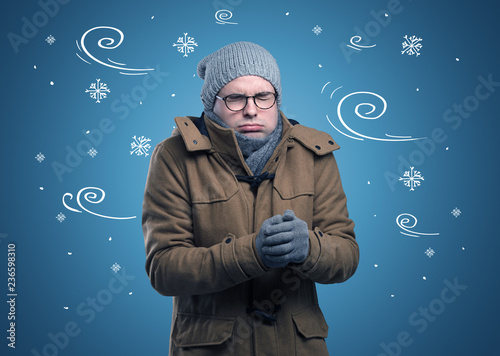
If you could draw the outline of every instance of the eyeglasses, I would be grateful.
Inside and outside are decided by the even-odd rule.
[[[269,109],[275,105],[277,94],[272,92],[262,92],[252,96],[246,96],[242,94],[231,94],[223,98],[218,96],[216,98],[224,101],[226,106],[229,110],[237,112],[243,110],[246,106],[248,102],[248,98],[253,98],[255,105],[259,108],[265,110]]]

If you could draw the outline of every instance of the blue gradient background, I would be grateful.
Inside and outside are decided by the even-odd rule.
[[[498,319],[499,266],[498,199],[498,143],[500,94],[498,88],[459,124],[443,120],[444,113],[475,93],[479,76],[500,81],[499,6],[494,1],[440,2],[403,0],[384,26],[376,24],[373,14],[388,10],[389,1],[288,1],[284,2],[239,0],[203,1],[69,1],[15,52],[7,37],[10,32],[21,35],[23,16],[30,20],[42,9],[34,0],[4,3],[0,21],[2,74],[0,149],[2,166],[1,179],[0,270],[7,270],[7,243],[16,243],[17,263],[16,349],[7,348],[7,302],[0,307],[1,355],[26,355],[47,354],[72,355],[167,355],[171,316],[171,299],[159,295],[151,288],[144,269],[145,257],[140,217],[143,191],[150,157],[130,155],[132,136],[147,136],[153,146],[171,134],[175,116],[199,115],[203,109],[199,96],[202,82],[195,74],[199,59],[225,45],[243,39],[261,44],[277,58],[282,76],[284,113],[304,124],[331,133],[342,148],[336,154],[361,252],[360,267],[352,279],[341,285],[318,285],[320,303],[330,328],[327,342],[331,354],[342,356],[388,355],[382,345],[388,345],[394,355],[500,355]],[[98,50],[97,39],[114,34],[95,35],[91,53],[137,68],[157,68],[170,74],[126,115],[121,96],[136,93],[144,77],[120,75],[116,70],[78,59],[76,43],[86,30],[98,26],[113,26],[125,34],[123,45],[112,51]],[[440,127],[447,138],[426,153],[413,142],[357,141],[340,134],[327,122],[326,115],[340,128],[335,108],[342,97],[356,91],[371,91],[384,97],[388,104],[387,112],[376,121],[357,120],[352,113],[357,102],[343,107],[343,116],[358,131],[368,135],[395,134],[430,137],[433,130]],[[75,149],[86,138],[83,132],[97,128],[103,118],[109,118],[115,127],[96,148],[97,157],[87,156],[59,181],[52,167],[55,161],[65,165],[67,145]],[[95,186],[107,193],[103,203],[84,205],[95,212],[113,216],[138,216],[130,220],[112,220],[68,211],[60,201],[65,193],[77,194],[80,189]],[[116,276],[109,268],[117,262],[131,279],[91,320],[87,298],[96,298]],[[412,192],[400,182],[387,183],[386,175],[401,176],[402,160],[410,160],[426,179]],[[414,238],[401,234],[395,220],[400,213],[410,213],[419,219],[414,231],[440,234]],[[345,56],[342,49],[358,28],[365,32],[362,44],[377,46]],[[99,77],[112,91],[99,105],[84,90]],[[423,46],[418,57],[401,54],[403,35],[421,36]],[[438,304],[446,281],[468,286],[451,304]],[[186,32],[198,43],[186,58],[171,45]],[[68,323],[78,326],[79,335],[60,340],[64,349],[55,349],[49,335],[60,335]],[[424,328],[408,317],[431,305],[438,313]],[[234,25],[216,25],[214,14],[220,8],[232,10]],[[0,301],[7,300],[7,274],[2,272]],[[407,335],[404,346],[394,346],[399,335]],[[437,253],[430,259],[424,253],[429,246]],[[463,214],[456,218],[450,212],[457,206]],[[51,46],[44,40],[51,34],[57,39]],[[46,158],[41,164],[34,158],[40,151]],[[61,211],[68,218],[62,223],[55,218]],[[318,36],[311,30],[317,25],[323,29]],[[67,203],[78,209],[75,199]],[[331,91],[340,88],[330,100]]]

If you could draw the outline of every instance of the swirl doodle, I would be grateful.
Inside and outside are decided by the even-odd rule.
[[[381,117],[386,112],[387,106],[386,100],[378,94],[366,91],[357,91],[344,96],[339,102],[337,106],[337,114],[340,121],[344,128],[356,136],[352,136],[343,132],[333,124],[328,115],[326,117],[331,126],[340,133],[350,138],[363,141],[365,139],[371,140],[392,142],[411,141],[424,139],[427,137],[414,138],[411,136],[393,135],[385,134],[386,138],[368,136],[361,133],[357,132],[347,125],[342,116],[341,109],[342,105],[346,99],[352,96],[360,94],[369,95],[376,97],[382,102],[383,106],[380,114],[373,117],[367,116],[373,113],[377,108],[374,104],[365,102],[356,105],[354,112],[358,118],[369,120],[375,120]],[[334,90],[330,96],[330,99],[336,91],[343,87],[339,87]],[[361,108],[369,108],[361,114],[360,110]],[[325,88],[329,82],[323,86],[322,93]]]
[[[332,99],[334,93],[341,88],[343,87],[341,86],[337,87],[332,93],[331,92],[330,99]],[[330,82],[327,82],[323,87],[321,91],[322,94],[324,90],[329,83],[330,85]]]
[[[400,231],[400,233],[409,236],[413,237],[428,236],[436,236],[440,234],[438,233],[423,233],[412,231],[410,230],[413,229],[417,224],[417,218],[414,216],[408,213],[404,213],[397,216],[396,221],[397,225],[404,231]]]
[[[350,40],[351,45],[347,45],[347,46],[356,50],[360,51],[363,49],[372,48],[376,46],[376,44],[369,46],[365,45],[361,45],[357,44],[358,43],[362,40],[361,36],[353,36]],[[356,43],[354,43],[355,41]]]
[[[236,25],[238,23],[230,22],[226,21],[233,17],[233,15],[231,11],[223,9],[220,10],[218,10],[215,14],[216,23],[219,24],[232,24]]]
[[[107,58],[107,62],[102,61],[92,55],[87,48],[85,42],[87,35],[92,32],[97,30],[106,29],[115,31],[119,34],[119,38],[118,43],[115,44],[115,39],[110,37],[104,37],[100,39],[97,43],[99,47],[108,50],[112,50],[118,47],[123,43],[124,35],[122,31],[116,28],[108,26],[97,26],[86,31],[82,36],[80,42],[76,41],[76,44],[80,52],[84,53],[91,59],[97,63],[115,69],[121,70],[120,74],[129,75],[143,75],[147,74],[147,71],[151,71],[155,68],[134,69],[136,68],[127,68],[125,63],[120,63]],[[83,61],[89,64],[92,64],[90,62],[84,59],[77,53],[75,54]]]
[[[100,194],[100,199],[98,193],[94,191],[89,191],[84,193],[83,197],[88,203],[95,204],[99,204],[104,200],[105,196],[105,192],[101,188],[95,187],[85,187],[80,190],[77,195],[76,200],[79,206],[82,210],[78,210],[67,205],[65,200],[67,195],[71,201],[74,196],[70,193],[65,193],[62,198],[63,205],[69,210],[74,212],[81,213],[85,211],[90,214],[103,218],[120,220],[133,219],[137,216],[127,217],[115,217],[98,214],[93,212],[89,210],[83,206],[81,200],[81,196],[84,191],[91,190],[97,190]]]

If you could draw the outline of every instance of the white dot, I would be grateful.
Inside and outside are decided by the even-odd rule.
[[[141,100],[140,105],[142,105],[142,101]]]
[[[134,292],[129,292],[129,295],[132,295],[133,293]]]
[[[175,97],[176,94],[175,93],[170,95],[173,97]]]
[[[391,294],[391,298],[394,298],[395,295],[393,294]]]
[[[70,309],[69,308],[65,306],[66,307],[62,307],[66,310]]]
[[[154,19],[155,16],[152,16],[151,19]]]
[[[72,252],[68,252],[68,255],[72,255]]]
[[[113,240],[112,239],[112,237],[109,237],[109,241]]]
[[[421,277],[424,279],[422,280],[426,280],[426,276]]]
[[[449,147],[446,147],[447,152],[449,149]]]
[[[373,216],[376,217],[376,214]]]
[[[50,85],[52,85],[53,87],[54,83],[53,80],[52,82],[51,80]]]
[[[458,58],[456,58],[457,63],[459,61],[461,60]]]
[[[320,64],[317,66],[320,68],[322,68],[322,65]]]
[[[369,186],[371,184],[369,180],[367,183]]]
[[[287,13],[284,15],[288,16],[289,14],[289,12],[285,12]]]
[[[89,134],[90,132],[90,130],[88,130],[87,129],[86,134]]]
[[[462,250],[465,250],[465,247],[462,247]]]
[[[416,91],[419,91],[419,88],[416,88]]]
[[[374,267],[377,268],[378,266],[378,264],[374,264]]]
[[[40,190],[44,190],[44,187],[39,187]]]
[[[37,69],[37,67],[38,66],[34,65],[34,69]]]
[[[385,17],[388,17],[389,16],[386,12],[385,15]]]

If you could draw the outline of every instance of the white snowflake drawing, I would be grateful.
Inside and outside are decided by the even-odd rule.
[[[149,154],[148,152],[151,147],[152,146],[148,143],[152,140],[143,136],[138,137],[134,135],[133,137],[134,141],[131,143],[131,147],[132,151],[130,151],[131,156],[134,152],[137,156],[140,156],[145,155],[146,158]]]
[[[116,273],[121,269],[121,267],[118,263],[114,263],[110,268]]]
[[[37,160],[39,161],[37,162],[41,162],[40,163],[44,161],[45,157],[41,152],[39,153],[35,156],[36,161]]]
[[[66,218],[66,217],[61,211],[56,217],[57,220],[62,223]]]
[[[93,158],[97,155],[98,151],[94,148],[92,148],[86,153],[89,153],[87,154]]]
[[[318,35],[322,32],[322,28],[320,26],[316,25],[312,30],[316,35]]]
[[[193,37],[188,36],[187,37],[188,33],[184,33],[184,37],[179,37],[176,44],[175,42],[172,46],[177,47],[178,52],[182,53],[185,55],[182,57],[187,57],[189,53],[193,52],[194,51],[194,47],[192,46],[197,46],[199,45],[195,42]]]
[[[435,253],[435,252],[430,246],[425,252],[425,253],[430,259]]]
[[[44,40],[50,45],[52,45],[56,40],[54,36],[50,35]]]
[[[414,191],[414,188],[420,186],[422,181],[424,180],[424,177],[422,176],[420,171],[418,171],[414,170],[414,167],[410,167],[410,171],[405,171],[404,176],[399,178],[400,181],[404,181],[404,185],[410,188],[410,191]]]
[[[406,53],[411,56],[411,55],[415,55],[418,57],[420,54],[420,50],[422,47],[422,43],[421,45],[422,38],[419,38],[414,35],[414,36],[409,37],[409,39],[407,35],[404,36],[405,40],[402,44],[403,51],[400,53],[402,54]]]
[[[100,79],[96,79],[96,83],[91,83],[89,88],[84,91],[90,93],[91,98],[96,100],[96,103],[100,103],[100,100],[103,99],[107,98],[107,93],[110,93],[110,89],[108,88],[107,84],[103,83],[100,82]]]
[[[456,206],[451,212],[452,215],[456,218],[461,215],[461,213],[460,208],[459,210]]]

